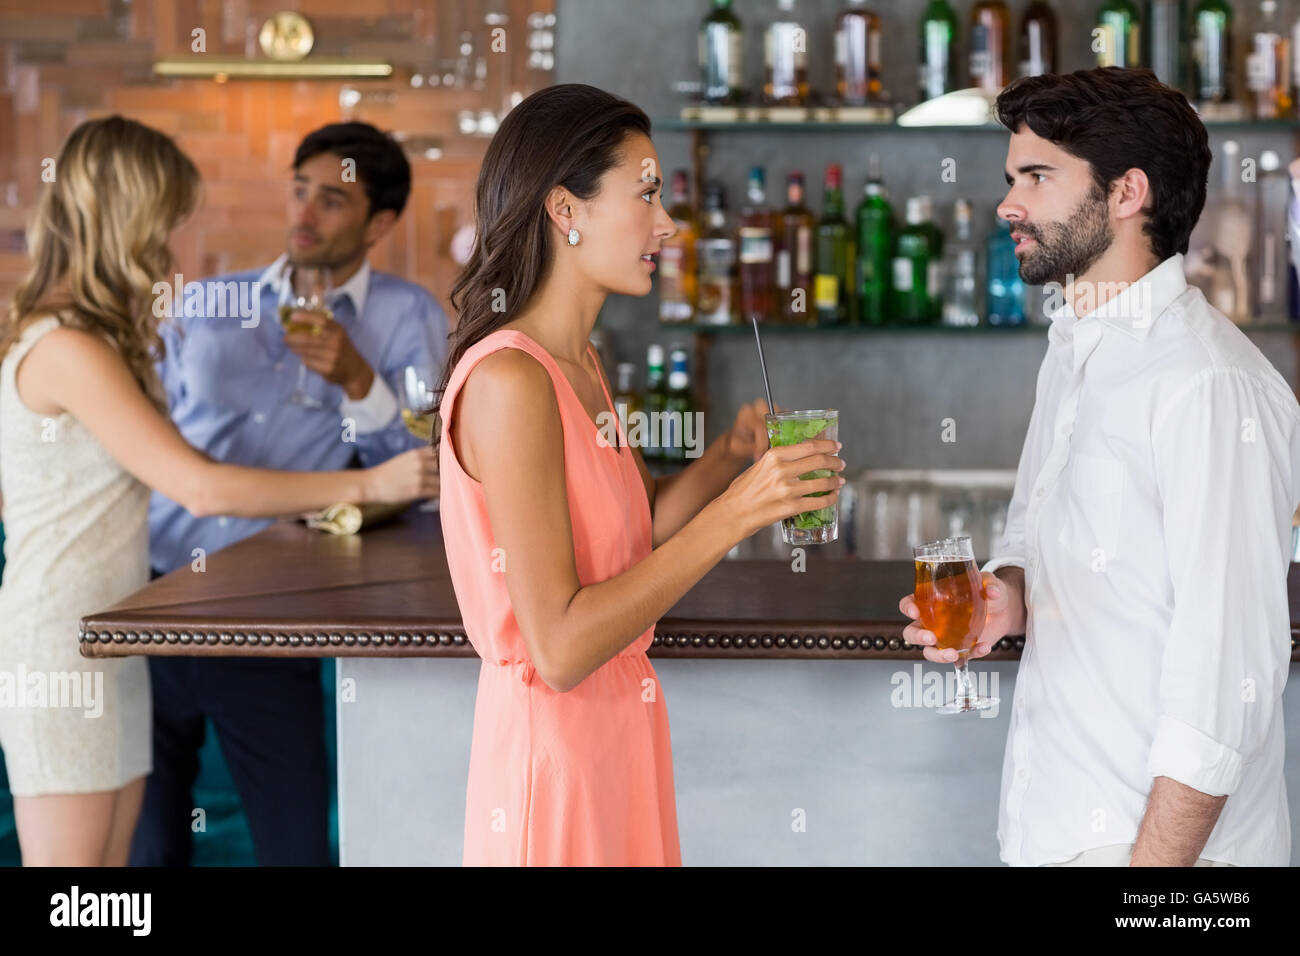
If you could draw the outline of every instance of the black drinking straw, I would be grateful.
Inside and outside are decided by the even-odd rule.
[[[772,414],[776,414],[776,407],[773,402],[768,375],[765,364],[764,355],[759,330],[757,316],[751,316],[751,320],[754,328],[758,353],[769,409]]]

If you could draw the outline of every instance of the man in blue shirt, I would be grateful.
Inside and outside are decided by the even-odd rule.
[[[188,442],[219,461],[277,469],[328,470],[377,464],[421,443],[405,429],[401,417],[404,368],[414,366],[437,372],[446,352],[447,322],[439,305],[421,286],[370,269],[366,254],[398,220],[410,192],[410,166],[394,140],[368,124],[353,122],[326,126],[305,137],[294,156],[287,251],[269,267],[208,280],[160,326],[167,352],[159,367],[175,423]],[[211,717],[244,808],[260,865],[329,865],[328,774],[319,660],[155,657],[149,659],[153,700],[153,766],[131,852],[131,865],[189,865],[192,848],[193,791],[206,717]],[[151,562],[155,575],[221,561],[221,549],[270,525],[269,520],[226,517],[198,518],[155,491],[149,508]],[[327,269],[332,289],[325,297],[334,321],[298,312],[292,316],[314,327],[286,331],[278,320],[278,305],[293,295],[304,295],[312,269]],[[232,316],[230,306],[238,301],[254,307]]]

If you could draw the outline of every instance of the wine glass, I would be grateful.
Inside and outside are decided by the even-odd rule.
[[[300,270],[292,270],[281,285],[279,308],[279,317],[285,332],[311,331],[314,335],[319,333],[318,327],[293,321],[291,317],[293,312],[300,311],[314,313],[333,320],[333,314],[326,301],[332,287],[330,269],[323,267],[307,267]],[[300,359],[295,389],[290,398],[290,402],[309,408],[322,408],[323,403],[309,395],[306,390],[306,379],[307,369]]]
[[[914,547],[915,575],[914,598],[920,613],[920,624],[936,636],[935,648],[957,650],[957,659],[954,664],[957,674],[957,690],[954,698],[944,703],[937,711],[942,715],[992,709],[1000,702],[996,697],[982,697],[977,694],[967,669],[969,655],[984,627],[987,611],[987,600],[968,536],[957,536]]]
[[[403,367],[403,407],[401,412],[403,423],[411,434],[427,443],[431,443],[440,426],[439,416],[435,413],[436,401],[436,374],[432,365],[418,364]],[[433,498],[422,504],[419,510],[426,511],[438,510],[438,498]]]

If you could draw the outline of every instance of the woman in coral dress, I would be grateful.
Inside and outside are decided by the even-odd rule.
[[[835,501],[842,478],[798,480],[816,468],[843,469],[834,441],[815,441],[769,450],[760,400],[741,408],[733,426],[706,448],[687,446],[690,465],[677,476],[652,480],[637,449],[643,429],[619,423],[602,368],[587,339],[608,292],[644,296],[651,290],[652,256],[676,228],[662,207],[657,159],[646,114],[630,103],[592,87],[568,83],[538,91],[510,111],[490,145],[476,187],[476,247],[451,296],[459,316],[444,372],[440,401],[441,515],[452,579],[469,639],[482,659],[467,790],[464,861],[466,865],[681,865],[665,692],[646,654],[658,619],[737,543],[758,529],[807,509],[806,493],[824,491]]]

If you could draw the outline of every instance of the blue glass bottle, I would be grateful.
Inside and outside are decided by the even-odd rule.
[[[1024,325],[1026,320],[1024,304],[1025,296],[1024,284],[1019,274],[1019,262],[1015,255],[1015,242],[1010,235],[1010,223],[999,218],[996,227],[988,236],[987,243],[988,282],[987,291],[988,324],[997,326]]]

